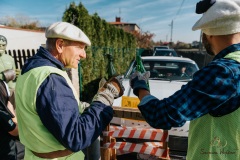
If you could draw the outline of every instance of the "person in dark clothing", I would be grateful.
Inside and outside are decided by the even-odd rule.
[[[0,80],[0,159],[3,160],[17,160],[17,149],[15,141],[18,135],[18,129],[17,122],[12,104],[9,101],[9,99],[10,93],[6,83],[4,81]]]

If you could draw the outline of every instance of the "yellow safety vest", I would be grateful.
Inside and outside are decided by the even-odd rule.
[[[231,113],[220,117],[214,117],[208,114],[201,117],[190,122],[188,141],[187,160],[240,160],[240,108]],[[239,51],[228,54],[225,58],[233,59],[240,62],[240,52]]]
[[[20,141],[24,144],[25,148],[25,155],[24,160],[42,160],[42,158],[36,157],[31,151],[39,153],[45,153],[67,149],[63,145],[58,142],[55,138],[45,127],[42,123],[36,111],[36,98],[37,92],[39,87],[42,83],[49,75],[53,73],[58,74],[65,78],[65,79],[72,90],[74,94],[76,101],[80,104],[78,98],[77,94],[66,72],[56,68],[47,66],[35,68],[18,77],[16,85],[16,109],[18,124]],[[55,158],[54,160],[84,160],[84,155],[81,150],[68,156],[59,158]],[[80,105],[79,112],[82,113],[82,108]]]

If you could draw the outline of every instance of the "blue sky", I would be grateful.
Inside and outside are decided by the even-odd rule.
[[[195,22],[202,16],[195,14],[195,9],[196,3],[201,0],[36,0],[0,0],[0,18],[7,16],[15,17],[21,15],[26,16],[34,20],[38,20],[42,26],[47,26],[52,23],[57,21],[61,21],[63,13],[70,3],[74,1],[78,5],[81,1],[85,7],[88,11],[90,15],[97,13],[100,17],[108,22],[114,22],[116,16],[121,17],[122,22],[136,23],[140,27],[143,32],[148,32],[155,34],[154,39],[156,41],[162,40],[163,41],[170,41],[172,34],[172,39],[174,42],[179,41],[190,43],[195,40],[199,40],[200,35],[200,31],[192,31],[192,27]],[[173,31],[171,35],[171,28],[170,26],[172,20],[173,22]]]

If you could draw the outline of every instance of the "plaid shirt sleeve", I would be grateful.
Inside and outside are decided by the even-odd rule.
[[[192,120],[202,116],[210,112],[220,108],[222,112],[227,112],[229,107],[233,107],[237,108],[240,104],[239,100],[239,93],[237,93],[237,86],[239,86],[239,77],[234,74],[240,72],[239,62],[234,61],[221,58],[222,59],[214,61],[194,74],[193,80],[185,85],[178,91],[171,96],[167,98],[160,100],[151,95],[145,96],[140,103],[138,107],[142,114],[146,120],[152,127],[156,128],[169,129],[172,127],[179,127],[185,124],[186,121]],[[161,92],[161,87],[158,91]]]

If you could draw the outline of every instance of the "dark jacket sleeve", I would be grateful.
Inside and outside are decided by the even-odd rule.
[[[60,76],[55,74],[51,74],[41,85],[39,89],[38,89],[36,105],[37,111],[41,120],[44,125],[54,136],[63,146],[74,152],[81,150],[89,146],[93,142],[94,142],[101,133],[110,122],[113,116],[113,111],[112,107],[103,104],[99,102],[95,102],[91,104],[89,108],[85,110],[81,115],[79,112],[78,105],[76,100],[71,89],[64,78]]]
[[[16,125],[12,120],[11,116],[5,111],[0,110],[0,126],[1,130],[6,130],[4,131],[9,132],[15,129]]]

